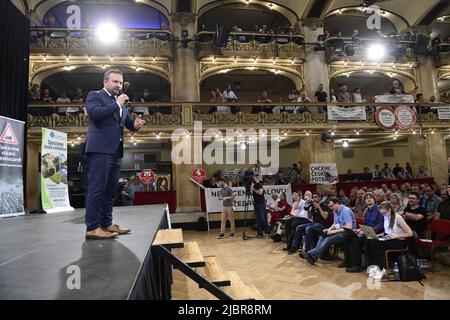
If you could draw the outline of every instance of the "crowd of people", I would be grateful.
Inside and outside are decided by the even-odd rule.
[[[281,99],[276,102],[271,99],[265,89],[262,93],[256,100],[257,103],[263,103],[272,104],[269,106],[253,106],[251,110],[252,115],[263,111],[270,114],[277,114],[284,112],[293,114],[312,113],[327,113],[327,105],[315,107],[307,105],[311,103],[347,103],[362,103],[366,102],[371,103],[375,102],[374,98],[363,98],[361,88],[357,87],[353,88],[352,92],[349,92],[348,85],[344,83],[339,83],[336,93],[332,87],[329,93],[324,90],[324,85],[320,84],[314,94],[314,97],[309,97],[305,89],[299,90],[294,87],[288,95],[286,100]],[[234,114],[242,110],[236,105],[240,100],[237,93],[233,90],[232,85],[228,83],[222,92],[219,88],[211,89],[209,102],[216,105],[210,108],[206,113]],[[390,89],[383,94],[407,94],[401,82],[394,78]],[[423,94],[419,93],[415,97],[415,103],[420,104],[428,103],[431,104],[439,102],[436,96],[432,96],[427,100],[424,99]],[[439,100],[443,103],[450,103],[450,96],[446,91]],[[431,107],[421,107],[421,113],[438,112]],[[295,106],[285,106],[281,103],[286,103],[301,103],[301,105]],[[198,114],[202,113],[199,107],[195,107],[193,111]],[[413,109],[417,112],[419,111],[415,106]],[[374,112],[373,108],[369,108],[369,111]],[[228,107],[227,103],[234,104]],[[282,105],[272,106],[279,103]]]
[[[255,177],[251,189],[253,194],[257,236],[263,238],[265,234],[269,235],[276,241],[280,241],[279,231],[284,230],[286,242],[285,250],[289,254],[298,253],[299,257],[314,265],[319,259],[330,260],[330,249],[341,246],[344,252],[344,260],[337,266],[350,273],[362,272],[365,266],[369,266],[374,270],[370,276],[380,279],[384,277],[385,273],[381,251],[387,249],[406,249],[417,257],[416,239],[424,238],[430,222],[434,219],[450,220],[450,187],[447,183],[440,186],[424,184],[404,184],[399,188],[393,183],[389,188],[385,183],[379,188],[353,188],[348,196],[340,189],[338,194],[335,189],[326,190],[323,194],[307,191],[303,194],[299,191],[292,193],[292,205],[287,201],[285,193],[277,194],[273,191],[268,201],[264,200],[263,184]],[[231,188],[232,184],[226,177],[220,180],[224,210],[222,214],[221,230],[218,239],[224,239],[226,220],[230,220],[231,230],[229,237],[233,237],[235,233],[234,212],[232,207],[235,196]],[[373,234],[365,234],[372,230],[377,238],[373,238]],[[432,234],[433,238],[443,236]],[[444,237],[439,240],[450,240]]]
[[[84,104],[86,96],[85,92],[81,87],[77,87],[74,94],[69,96],[65,90],[61,92],[57,99],[53,98],[48,88],[41,90],[39,84],[35,83],[29,83],[28,97],[29,103],[42,104],[69,104],[73,103],[80,104],[80,106],[70,106],[64,107],[60,106],[55,108],[43,108],[30,106],[30,115],[48,116],[57,113],[60,115],[73,116],[79,114],[80,112],[84,112]],[[146,87],[141,94],[137,94],[130,82],[124,82],[123,87],[123,91],[129,98],[129,107],[131,111],[137,114],[144,115],[159,113],[167,114],[171,112],[170,107],[165,107],[153,106],[149,107],[143,106],[132,106],[133,103],[159,102],[161,100],[161,96],[157,94],[154,94]]]
[[[390,168],[388,163],[385,163],[382,169],[377,163],[371,171],[368,167],[364,167],[363,172],[359,174],[354,174],[351,169],[348,170],[346,175],[343,176],[344,181],[361,181],[384,180],[395,180],[416,179],[429,178],[430,176],[423,165],[419,166],[417,172],[414,174],[411,166],[409,162],[406,162],[404,167],[401,167],[399,163],[395,163],[394,168]]]

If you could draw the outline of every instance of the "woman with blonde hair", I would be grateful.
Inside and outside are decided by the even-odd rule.
[[[404,206],[403,206],[401,198],[398,193],[393,193],[390,195],[390,199],[389,203],[392,207],[395,213],[401,214],[403,211]]]

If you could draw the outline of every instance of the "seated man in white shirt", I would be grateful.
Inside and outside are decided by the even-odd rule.
[[[278,204],[279,201],[277,193],[274,191],[272,191],[271,195],[271,199],[267,201],[266,205],[267,217],[268,224],[270,227],[272,215],[275,211],[276,213],[276,208]]]
[[[297,226],[303,224],[312,222],[308,218],[308,213],[305,209],[305,204],[306,204],[305,200],[301,199],[298,194],[294,192],[292,196],[293,205],[292,203],[292,209],[290,213],[291,218],[285,224],[285,230],[287,239],[287,243],[289,244],[291,243]]]

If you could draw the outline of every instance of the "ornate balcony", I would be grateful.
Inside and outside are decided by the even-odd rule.
[[[366,106],[366,120],[341,120],[337,121],[328,119],[328,114],[321,111],[324,105],[315,103],[305,104],[306,108],[303,113],[292,113],[292,108],[298,107],[299,103],[284,103],[282,110],[274,111],[282,106],[278,104],[239,104],[241,111],[234,113],[209,112],[215,105],[207,103],[194,104],[190,103],[177,104],[165,103],[152,104],[134,103],[134,107],[143,106],[151,108],[158,106],[172,107],[172,114],[162,114],[158,112],[150,115],[142,115],[147,124],[144,131],[151,130],[172,131],[180,127],[191,128],[194,121],[201,121],[205,127],[227,128],[232,127],[250,128],[256,126],[293,129],[305,129],[312,128],[320,130],[326,130],[335,125],[339,128],[351,129],[364,128],[377,131],[381,130],[376,123],[373,111],[377,106],[386,105],[382,103],[345,103],[346,106]],[[88,124],[87,116],[82,112],[75,115],[69,116],[52,113],[54,108],[66,106],[74,106],[74,104],[56,105],[46,105],[32,104],[27,123],[29,128],[49,127],[54,128],[63,128],[67,131],[85,131]],[[440,118],[435,110],[423,114],[420,109],[431,105],[415,106],[420,112],[417,116],[416,127],[439,128],[449,128],[450,120]],[[251,113],[251,109],[256,106],[269,109],[275,113],[269,113],[263,112]],[[344,106],[344,104],[328,104],[328,107]],[[448,106],[435,104],[432,106]],[[136,115],[131,113],[133,117]],[[391,106],[392,104],[385,104]]]
[[[165,57],[172,59],[173,55],[172,42],[173,37],[171,31],[156,29],[130,29],[122,30],[115,45],[105,46],[95,35],[95,29],[79,29],[79,30],[55,28],[33,28],[31,32],[30,43],[30,49],[31,53],[70,54],[76,55],[85,54],[93,54],[100,55],[104,54],[145,55],[151,55]]]
[[[202,31],[197,34],[197,55],[198,59],[213,55],[222,55],[228,57],[254,57],[269,58],[276,57],[288,59],[293,58],[300,60],[305,60],[304,35],[274,34],[252,33],[246,32],[234,32],[230,33],[229,40],[225,48],[216,48],[213,43],[214,32]]]
[[[441,43],[439,46],[439,50],[437,53],[436,66],[439,67],[446,66],[450,66],[450,43]]]

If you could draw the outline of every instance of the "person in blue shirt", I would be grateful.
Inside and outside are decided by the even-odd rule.
[[[344,261],[337,267],[346,268],[345,272],[363,272],[361,265],[362,261],[361,257],[366,238],[360,229],[354,230],[355,234],[350,236],[344,240]],[[376,202],[376,196],[370,192],[365,194],[364,199],[367,207],[363,214],[365,218],[364,225],[372,227],[377,234],[384,232],[384,217],[380,212]]]
[[[300,257],[304,258],[312,265],[318,260],[322,253],[326,252],[334,245],[342,243],[348,235],[343,228],[356,229],[356,221],[353,213],[351,209],[341,204],[337,198],[333,197],[328,200],[328,205],[334,216],[334,222],[330,228],[323,230],[323,235],[321,235],[315,248],[308,251],[302,251],[299,253]]]

